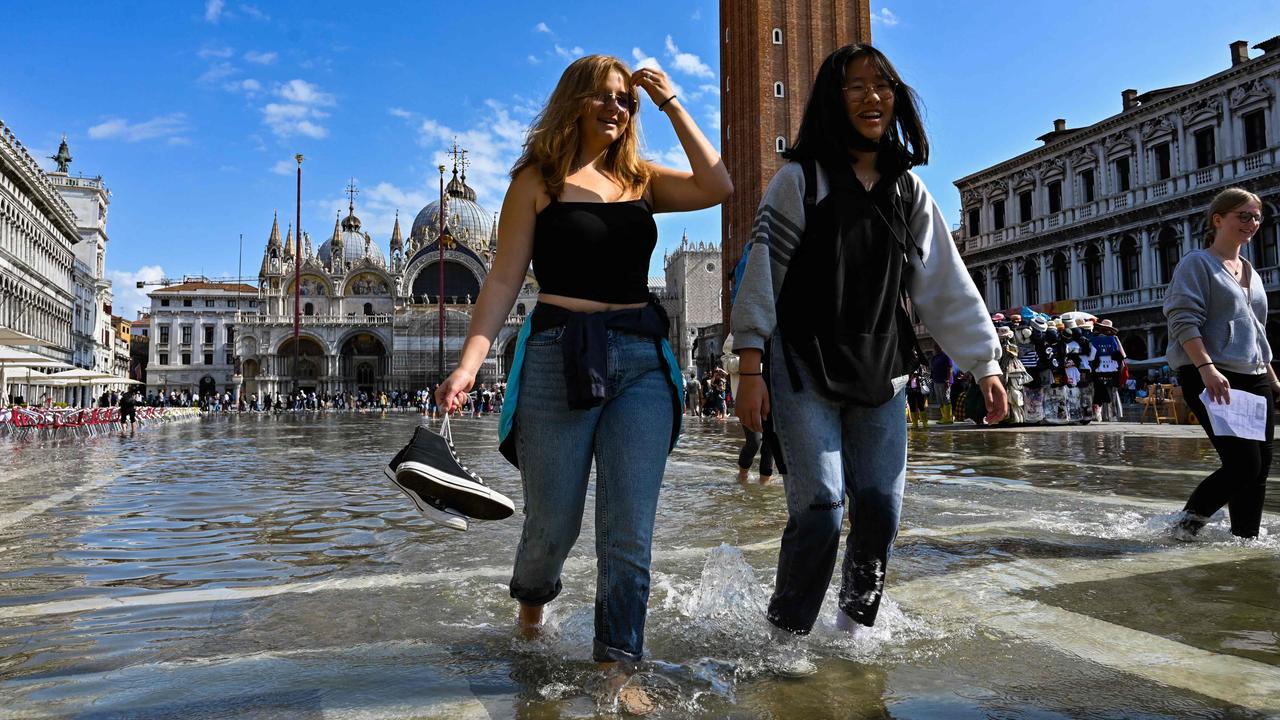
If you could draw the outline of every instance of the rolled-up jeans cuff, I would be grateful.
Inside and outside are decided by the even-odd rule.
[[[562,589],[561,583],[558,580],[555,587],[549,591],[538,594],[534,594],[530,590],[520,587],[513,582],[509,586],[510,596],[518,601],[523,605],[531,607],[539,607],[545,605],[555,599],[560,593]]]
[[[593,660],[596,662],[608,662],[637,663],[642,659],[642,655],[632,653],[616,648],[609,646],[597,638],[593,639]]]

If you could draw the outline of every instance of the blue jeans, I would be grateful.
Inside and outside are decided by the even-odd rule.
[[[905,394],[902,390],[882,406],[868,408],[829,400],[816,392],[817,386],[801,360],[795,359],[803,387],[794,391],[783,359],[779,337],[772,339],[770,390],[772,420],[787,470],[784,479],[789,515],[782,539],[775,590],[768,609],[768,620],[782,629],[799,634],[808,633],[814,625],[833,572],[842,529],[845,497],[849,498],[852,520],[843,563],[839,599],[840,610],[861,625],[873,626],[879,608],[887,564],[897,532],[905,481],[906,451]]]
[[[596,661],[635,661],[641,659],[650,582],[650,552],[656,509],[671,436],[673,389],[654,339],[614,330],[608,330],[606,398],[602,405],[583,410],[569,410],[560,341],[563,328],[550,328],[527,339],[516,414],[519,463],[524,487],[524,524],[510,587],[511,596],[527,606],[540,606],[554,599],[561,590],[561,568],[580,531],[592,460],[596,467],[596,535],[597,579],[593,656]]]

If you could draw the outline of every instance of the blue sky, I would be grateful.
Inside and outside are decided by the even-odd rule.
[[[317,246],[329,234],[350,177],[361,187],[357,212],[385,250],[397,208],[407,227],[418,210],[438,194],[436,170],[454,136],[472,152],[469,177],[482,205],[496,212],[525,128],[569,60],[583,53],[609,53],[636,65],[657,63],[674,76],[683,101],[718,146],[718,0],[652,0],[646,3],[378,2],[362,7],[349,3],[196,0],[118,3],[10,3],[6,11],[6,54],[0,62],[0,117],[39,158],[53,154],[63,132],[69,137],[75,171],[104,176],[112,192],[107,266],[116,282],[117,312],[130,316],[142,298],[132,281],[193,273],[236,275],[238,234],[244,233],[244,274],[255,274],[275,209],[292,219],[294,198],[293,154],[305,154],[303,224]],[[1118,113],[1122,88],[1146,90],[1195,80],[1226,68],[1231,40],[1260,41],[1280,33],[1280,0],[1258,0],[1209,15],[1202,1],[1061,3],[921,1],[874,3],[873,41],[887,52],[924,101],[934,160],[920,172],[951,220],[960,220],[953,180],[1030,149],[1059,116],[1074,128]],[[660,250],[675,246],[686,227],[692,240],[719,240],[719,210],[660,217]],[[641,115],[648,155],[669,165],[682,161],[671,126],[647,104]],[[660,251],[651,272],[660,275]]]

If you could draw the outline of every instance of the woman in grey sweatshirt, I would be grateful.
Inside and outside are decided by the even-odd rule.
[[[1001,352],[991,320],[950,236],[948,224],[911,166],[925,164],[929,150],[914,95],[882,53],[866,44],[837,49],[820,67],[789,162],[774,177],[761,202],[731,316],[741,373],[736,412],[746,428],[770,437],[785,484],[789,518],[782,540],[775,590],[767,614],[783,640],[808,633],[816,621],[838,552],[846,495],[854,517],[843,565],[836,625],[852,633],[875,623],[901,507],[906,459],[904,385],[923,358],[914,358],[914,328],[902,306],[904,295],[944,350],[979,381],[992,423],[1001,420],[1007,407],[998,362]],[[787,652],[776,668],[782,674],[804,674],[815,669],[800,652]]]
[[[1240,250],[1260,228],[1262,205],[1258,196],[1241,188],[1227,188],[1214,197],[1207,212],[1215,237],[1210,247],[1191,252],[1178,264],[1165,296],[1164,310],[1169,326],[1168,363],[1175,368],[1188,406],[1196,415],[1222,461],[1222,466],[1200,483],[1191,496],[1172,532],[1177,539],[1190,540],[1223,505],[1228,506],[1232,533],[1243,538],[1258,536],[1267,479],[1272,457],[1273,421],[1270,410],[1279,392],[1276,375],[1270,364],[1272,357],[1265,330],[1268,308],[1266,291],[1261,280]],[[1263,395],[1267,411],[1265,440],[1257,441],[1215,434],[1200,395],[1206,389],[1212,403],[1230,403],[1230,389]]]

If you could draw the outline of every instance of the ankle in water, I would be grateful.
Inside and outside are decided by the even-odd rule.
[[[773,671],[780,676],[790,678],[801,678],[817,673],[817,667],[809,657],[806,637],[772,626],[771,631],[773,646],[769,664]]]

